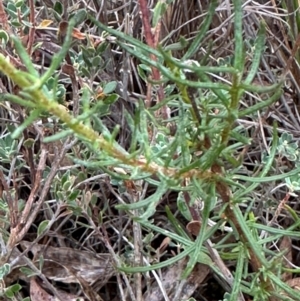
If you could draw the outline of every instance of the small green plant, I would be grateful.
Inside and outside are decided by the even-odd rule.
[[[285,132],[286,133],[283,133],[279,139],[278,152],[280,156],[284,156],[290,161],[294,161],[292,162],[299,161],[299,147],[297,143],[295,141],[294,143],[294,139],[293,135],[289,134]]]

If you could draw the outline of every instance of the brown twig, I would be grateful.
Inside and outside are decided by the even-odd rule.
[[[144,33],[146,41],[146,42],[150,47],[155,48],[154,40],[154,36],[151,30],[150,21],[150,17],[149,10],[147,6],[147,1],[145,0],[139,0],[140,9],[142,14],[142,20],[144,29]]]
[[[14,231],[16,236],[15,241],[20,241],[25,235],[38,214],[43,203],[49,191],[52,182],[59,169],[59,165],[65,156],[66,152],[73,146],[73,143],[68,144],[70,141],[66,141],[63,146],[60,152],[57,156],[55,161],[52,164],[51,170],[45,182],[40,194],[39,198],[36,202],[36,205],[32,209],[26,220],[25,217],[26,217],[24,214],[24,218],[20,220],[27,223],[20,228],[18,232]],[[39,180],[39,173],[43,163],[41,157],[37,170],[36,182]],[[48,153],[45,147],[46,146],[42,144],[44,148],[43,148],[42,152]],[[9,241],[10,243],[11,236]],[[13,236],[13,234],[10,235]]]
[[[40,159],[35,176],[35,179],[33,187],[27,201],[21,217],[20,220],[20,226],[21,226],[25,225],[32,210],[33,204],[35,200],[38,191],[41,186],[42,174],[45,168],[47,156],[47,150],[42,144],[42,150],[40,155]]]
[[[29,0],[30,13],[29,20],[31,24],[31,26],[29,30],[28,40],[27,45],[27,52],[30,56],[32,52],[32,47],[34,42],[35,32],[35,9],[34,0]]]
[[[8,256],[17,243],[24,237],[31,225],[38,213],[46,194],[45,194],[41,202],[41,198],[46,189],[45,184],[38,202],[36,207],[33,209],[33,204],[36,198],[37,192],[41,186],[42,174],[45,168],[47,156],[47,152],[46,148],[42,144],[42,149],[39,162],[36,173],[35,177],[35,181],[32,189],[25,206],[23,213],[15,227],[11,227],[11,231],[9,239],[7,244]],[[46,183],[50,178],[52,182],[52,179],[54,178],[48,177]],[[47,194],[49,190],[48,187]],[[34,218],[31,217],[34,215]]]

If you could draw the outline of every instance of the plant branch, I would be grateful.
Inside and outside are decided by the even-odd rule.
[[[76,134],[86,139],[95,147],[102,150],[121,163],[129,166],[132,168],[138,168],[145,172],[152,174],[162,174],[169,177],[181,179],[194,177],[205,179],[210,179],[215,176],[209,171],[203,171],[195,169],[183,172],[179,169],[161,166],[152,162],[148,162],[145,157],[134,158],[131,156],[124,150],[119,147],[115,147],[112,143],[108,141],[91,128],[87,126],[77,119],[70,115],[65,107],[50,99],[43,93],[38,84],[31,81],[27,78],[32,78],[32,76],[27,76],[27,74],[18,70],[6,60],[4,56],[0,53],[0,70],[12,80],[29,95],[32,101],[36,102],[37,106],[59,118],[63,122]],[[33,86],[38,88],[31,89]]]
[[[159,21],[155,29],[155,34],[152,32],[150,24],[150,13],[147,4],[147,0],[139,0],[140,10],[141,8],[142,19],[144,31],[146,42],[151,48],[156,49],[158,44],[158,40],[161,24]],[[152,74],[152,80],[157,81],[161,81],[161,75],[159,70],[155,67],[151,66]],[[161,102],[164,98],[164,92],[162,84],[159,85],[157,92],[157,103]],[[168,119],[169,117],[168,109],[165,104],[161,109],[163,119]],[[156,62],[158,60],[154,54],[150,54],[150,59]],[[147,102],[147,107],[149,107],[151,100],[149,98],[151,94],[149,90],[147,94],[148,96],[149,94]],[[148,83],[148,90],[152,89],[151,88],[151,84]]]

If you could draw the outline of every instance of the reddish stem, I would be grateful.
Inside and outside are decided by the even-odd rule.
[[[29,36],[27,46],[27,51],[29,55],[31,55],[33,43],[34,43],[35,29],[35,9],[34,2],[33,0],[29,0],[30,12],[30,19],[31,27],[29,31]]]
[[[156,49],[156,48],[158,44],[158,39],[161,26],[161,23],[159,22],[154,30],[155,34],[152,31],[150,23],[150,13],[147,5],[147,1],[145,0],[139,0],[139,3],[141,12],[145,38],[147,45],[154,49]],[[153,67],[151,67],[152,73],[152,79],[156,81],[160,81],[160,72],[157,68]],[[157,102],[163,101],[164,97],[164,91],[162,85],[160,84],[158,89],[157,92]],[[163,119],[168,119],[169,117],[168,111],[166,106],[162,106],[161,112]],[[150,54],[150,59],[154,61],[157,61],[156,55]],[[151,95],[150,90],[152,85],[148,85],[148,91],[147,95]],[[147,99],[148,106],[151,102],[151,100]]]

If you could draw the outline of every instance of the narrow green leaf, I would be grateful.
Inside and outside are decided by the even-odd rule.
[[[280,279],[277,276],[270,272],[269,271],[267,276],[271,279],[274,284],[277,284],[277,286],[284,290],[290,297],[294,298],[294,300],[298,300],[299,298],[299,291],[295,289],[293,289],[288,285]]]
[[[165,183],[163,183],[159,186],[158,186],[156,191],[147,198],[141,201],[135,203],[129,204],[120,204],[115,206],[116,209],[123,210],[134,210],[146,207],[146,206],[154,208],[160,200],[162,196],[166,191],[168,188],[167,184]]]
[[[238,297],[241,292],[241,284],[240,286],[242,279],[244,266],[247,256],[244,250],[244,246],[240,243],[238,249],[239,249],[237,262],[235,271],[235,275],[233,285],[232,290],[229,301],[235,301],[239,299]]]
[[[153,11],[152,23],[152,27],[155,27],[158,23],[161,18],[165,12],[167,8],[167,4],[163,1],[158,1]]]
[[[30,111],[30,114],[23,123],[19,126],[18,127],[11,135],[12,138],[14,139],[18,138],[25,129],[36,120],[39,118],[42,111],[43,110],[37,109]]]
[[[84,22],[87,18],[87,12],[86,8],[82,8],[84,9],[76,9],[76,11],[74,15],[72,17],[74,18],[75,22],[74,26],[77,26]]]
[[[184,216],[187,221],[191,221],[192,219],[191,214],[189,208],[188,208],[184,198],[183,192],[179,192],[177,199],[177,208],[182,215]]]
[[[202,213],[201,230],[199,233],[195,242],[195,248],[190,254],[190,258],[184,271],[182,275],[183,278],[187,278],[189,276],[198,260],[198,254],[199,254],[205,239],[206,230],[208,222],[210,210],[210,205],[215,199],[215,185],[213,182],[209,187],[208,191],[209,193],[208,195],[204,197],[205,201],[204,209],[203,209]],[[200,184],[197,179],[193,179],[193,184],[196,189],[201,193],[202,191]]]
[[[52,58],[51,64],[47,70],[42,77],[38,85],[34,85],[31,90],[35,90],[40,87],[44,85],[47,81],[59,67],[66,56],[68,52],[72,42],[72,31],[74,27],[75,22],[72,18],[69,22],[67,31],[65,39],[61,49],[58,53],[54,54]]]
[[[241,75],[244,69],[244,52],[243,31],[243,10],[242,1],[240,0],[235,0],[233,1],[234,5],[234,39],[235,45],[234,64],[234,68],[240,72]]]
[[[185,230],[184,230],[179,222],[176,218],[172,213],[169,207],[170,206],[166,206],[165,208],[167,216],[168,219],[174,228],[177,233],[181,236],[188,240],[189,240],[189,237]]]
[[[36,77],[39,77],[39,73],[38,72],[35,68],[32,62],[32,60],[31,58],[24,47],[23,46],[19,38],[15,36],[11,36],[11,38],[14,44],[14,48],[15,48],[22,61],[30,74]]]
[[[60,1],[56,1],[53,7],[53,8],[55,11],[56,12],[60,15],[62,15],[64,10],[62,3]]]
[[[200,25],[200,30],[199,30],[197,35],[193,40],[189,48],[186,52],[183,57],[183,61],[190,58],[198,51],[201,44],[202,40],[207,33],[208,30],[210,25],[217,6],[218,1],[216,0],[212,0],[208,9],[207,15],[205,19],[203,24]]]
[[[1,29],[0,32],[0,39],[5,43],[3,44],[7,44],[7,43],[9,40],[9,36],[7,32]]]
[[[35,108],[36,106],[36,104],[31,101],[22,99],[21,97],[15,95],[7,94],[0,94],[0,101],[3,101],[8,100],[21,105],[25,107],[31,108]]]
[[[44,143],[48,143],[60,140],[67,137],[72,134],[73,131],[69,129],[67,130],[63,130],[57,133],[50,136],[44,138],[43,141]]]
[[[269,86],[264,85],[258,86],[260,85],[249,85],[245,83],[241,82],[240,84],[240,88],[249,92],[262,93],[268,93],[276,91],[280,88],[282,87],[283,81],[276,83],[272,85],[267,85]]]
[[[123,40],[136,47],[135,52],[137,48],[146,51],[147,53],[151,53],[155,55],[157,58],[161,58],[161,54],[156,50],[150,47],[146,44],[122,32],[123,31],[116,30],[103,24],[97,20],[91,15],[88,15],[88,17],[96,26],[105,31],[111,34],[116,37],[121,38],[119,39]]]
[[[116,267],[120,270],[127,273],[140,273],[147,272],[153,270],[161,269],[161,268],[169,266],[176,263],[187,256],[193,251],[194,247],[193,246],[188,248],[187,249],[175,256],[171,258],[160,263],[154,264],[147,266],[141,267],[128,267],[122,266]]]
[[[266,269],[271,267],[269,263],[264,256],[265,255],[261,252],[261,248],[258,241],[255,240],[252,234],[251,230],[248,226],[242,213],[238,205],[232,205],[232,211],[233,211],[239,225],[243,232],[245,236],[249,246],[255,254],[255,255],[262,265],[262,267],[263,265]]]
[[[29,268],[25,267],[21,267],[20,270],[22,273],[28,277],[30,277],[36,275],[37,273],[33,271]]]
[[[265,45],[265,32],[266,34],[265,25],[265,21],[261,21],[260,26],[258,33],[258,36],[255,42],[255,51],[252,60],[251,59],[252,64],[246,79],[245,82],[246,84],[250,84],[253,80],[256,75],[260,64],[261,57],[264,51]]]
[[[278,88],[274,94],[269,98],[267,100],[258,102],[258,103],[248,107],[249,108],[240,111],[239,114],[239,118],[243,117],[244,116],[250,115],[256,112],[260,111],[265,108],[268,107],[274,103],[279,99],[282,94],[282,90],[279,86]]]

